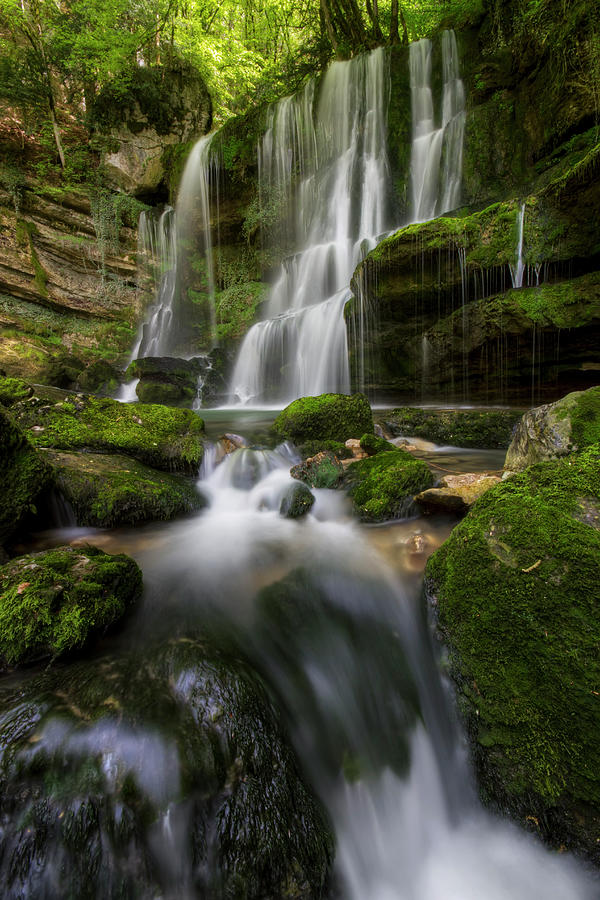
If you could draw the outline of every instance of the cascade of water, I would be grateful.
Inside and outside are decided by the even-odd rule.
[[[458,51],[454,31],[448,30],[442,34],[443,93],[441,125],[436,127],[431,82],[432,58],[432,43],[427,38],[411,44],[409,54],[413,131],[410,178],[411,182],[411,220],[415,222],[425,221],[457,206],[459,201],[462,167],[462,154],[465,118],[465,92],[459,73]]]
[[[525,209],[525,203],[522,203],[519,212],[517,222],[518,226],[517,237],[516,263],[510,265],[511,279],[513,288],[521,288],[523,284],[524,267],[523,260],[523,240]]]
[[[285,260],[271,291],[266,320],[252,327],[244,341],[231,379],[230,398],[231,402],[285,402],[298,396],[332,390],[350,390],[344,307],[350,296],[348,285],[355,266],[389,224],[387,202],[389,171],[386,150],[386,125],[388,92],[387,61],[384,51],[379,49],[350,61],[334,63],[325,75],[316,102],[312,83],[300,95],[280,101],[269,113],[268,126],[259,151],[262,203],[272,202],[292,211],[287,233],[301,250]]]

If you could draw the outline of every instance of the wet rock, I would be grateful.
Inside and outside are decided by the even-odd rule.
[[[373,423],[371,409],[366,397],[360,393],[349,396],[341,394],[323,394],[319,396],[301,398],[292,402],[278,416],[273,425],[275,432],[284,439],[290,440],[297,444],[310,440],[330,440],[343,442],[354,435],[373,431]]]
[[[206,358],[183,359],[172,357],[143,357],[131,363],[126,372],[127,379],[139,379],[136,389],[136,393],[140,401],[147,403],[159,403],[169,405],[190,405],[197,395],[199,377],[207,371],[208,365]]]
[[[308,514],[314,504],[315,500],[314,496],[307,486],[301,483],[292,486],[288,491],[282,500],[280,508],[280,515],[289,518],[300,518]]]
[[[275,711],[259,678],[242,661],[222,657],[199,640],[180,639],[119,659],[106,658],[51,670],[18,689],[6,687],[0,691],[1,788],[3,800],[3,851],[0,858],[3,895],[9,900],[24,896],[99,897],[135,897],[192,896],[218,900],[228,895],[253,899],[288,896],[304,900],[324,896],[332,848],[329,827],[322,809],[306,786]]]
[[[499,476],[476,473],[453,475],[444,476],[436,487],[428,489],[416,495],[415,501],[427,511],[440,511],[464,513],[473,505],[478,498],[501,481]]]
[[[76,387],[77,391],[90,392],[102,396],[110,396],[115,393],[123,377],[123,372],[103,359],[90,364],[77,376]]]
[[[521,470],[537,462],[562,456],[590,445],[600,440],[600,387],[595,387],[582,392],[571,393],[555,403],[547,404],[531,410],[525,414],[517,425],[513,438],[507,452],[505,467],[509,470]]]
[[[12,410],[21,428],[28,429],[32,441],[37,447],[69,451],[86,450],[129,455],[151,467],[196,475],[203,456],[204,421],[191,411],[152,404],[124,404],[107,398],[102,399],[81,395],[64,397],[64,401],[51,407],[42,396],[13,406]]]
[[[339,459],[330,451],[323,451],[291,468],[290,472],[291,476],[314,488],[336,488],[340,483],[344,471]]]
[[[112,527],[154,520],[165,521],[197,511],[206,505],[206,500],[197,490],[194,483],[181,476],[158,471],[125,456],[90,453],[72,453],[46,451],[45,457],[54,469],[56,486],[73,510],[77,526]]]
[[[133,560],[123,555],[111,556],[91,546],[76,550],[70,547],[63,547],[14,559],[0,568],[0,665],[4,667],[17,665],[45,657],[56,657],[83,646],[90,638],[114,624],[141,595],[142,583],[141,571]]]
[[[36,504],[45,490],[52,483],[52,471],[43,458],[33,447],[7,410],[0,406],[0,536],[0,546],[16,533],[27,517],[36,511]]]
[[[248,447],[248,443],[244,437],[233,433],[225,433],[220,439],[220,444],[222,447],[225,455],[235,451],[237,449],[243,449]]]
[[[369,456],[375,455],[378,453],[395,449],[394,445],[384,439],[373,434],[366,434],[361,437],[359,444],[360,448]]]
[[[472,751],[484,796],[504,811],[508,811],[523,823],[534,821],[541,835],[550,843],[581,851],[600,863],[598,836],[600,828],[600,706],[596,687],[600,681],[600,660],[597,649],[600,642],[599,587],[600,532],[588,518],[589,511],[600,506],[600,445],[596,445],[580,453],[533,466],[496,486],[482,497],[426,565],[426,590],[437,620],[439,635],[450,651],[450,671],[457,687],[459,707],[466,721]]]
[[[443,410],[402,407],[385,414],[384,425],[393,436],[416,437],[437,443],[465,447],[487,448],[491,449],[508,447],[514,427],[522,414],[511,410]]]
[[[431,452],[435,451],[438,445],[420,438],[405,437],[403,438],[398,437],[391,439],[392,446],[412,453],[419,452]]]
[[[345,447],[350,451],[352,455],[352,459],[365,459],[368,455],[367,451],[362,448],[361,445],[360,439],[352,438],[345,441]]]
[[[354,462],[347,467],[344,476],[344,485],[348,487],[355,514],[364,521],[379,522],[407,516],[414,507],[414,495],[433,485],[433,476],[426,463],[401,450],[394,450]]]

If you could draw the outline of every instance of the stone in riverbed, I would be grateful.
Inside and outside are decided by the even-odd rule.
[[[348,486],[355,514],[364,521],[379,522],[407,516],[414,507],[414,495],[433,485],[434,478],[426,463],[401,450],[392,450],[350,464],[345,471],[344,484]]]
[[[78,526],[112,527],[154,520],[165,521],[197,511],[206,505],[206,500],[197,490],[194,483],[182,476],[158,471],[122,455],[46,451],[45,456],[54,468],[56,487],[72,506]]]
[[[302,481],[311,487],[318,488],[334,488],[338,487],[343,476],[343,467],[335,455],[330,451],[323,451],[291,468],[290,473],[292,477]]]
[[[0,568],[0,667],[10,667],[45,657],[56,657],[80,648],[94,635],[114,624],[141,595],[142,575],[136,563],[125,555],[111,556],[93,547],[80,548],[62,547],[53,550],[31,554],[12,560]]]
[[[566,455],[576,450],[580,450],[600,440],[600,386],[569,394],[552,404],[547,404],[528,411],[522,418],[516,427],[513,439],[508,449],[505,464],[506,470],[521,470],[537,462]]]
[[[346,395],[340,394],[323,394],[318,396],[301,398],[292,402],[277,417],[273,425],[274,431],[282,438],[298,444],[311,440],[330,440],[343,442],[352,437],[374,431],[371,409],[368,400],[363,394]]]
[[[475,473],[456,475],[448,475],[443,477],[437,486],[426,490],[415,496],[415,501],[426,510],[431,512],[442,511],[464,513],[474,504],[476,500],[492,487],[502,481],[499,476]]]
[[[127,379],[140,379],[135,390],[140,401],[146,403],[162,403],[175,406],[185,404],[189,406],[197,395],[199,376],[207,371],[209,364],[205,358],[201,357],[186,359],[171,357],[143,357],[132,362],[127,369],[126,374]]]
[[[280,509],[280,515],[285,517],[294,519],[303,517],[309,513],[315,501],[315,497],[305,484],[301,483],[291,486],[281,502]]]

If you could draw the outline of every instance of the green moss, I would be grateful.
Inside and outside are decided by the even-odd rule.
[[[294,484],[288,491],[282,500],[279,511],[281,516],[294,519],[303,517],[309,513],[315,501],[315,497],[305,484]]]
[[[330,451],[322,451],[313,457],[293,467],[289,472],[292,476],[315,488],[323,488],[332,489],[338,487],[343,475],[343,468],[334,454]]]
[[[384,439],[372,434],[364,434],[360,440],[360,447],[371,456],[381,452],[393,450],[397,449],[394,445]]]
[[[349,396],[341,394],[323,394],[319,396],[301,398],[294,401],[279,414],[274,423],[273,428],[277,434],[296,443],[300,443],[310,440],[331,440],[341,442],[373,430],[372,413],[367,399],[362,393]]]
[[[349,495],[353,503],[355,513],[364,521],[375,522],[407,516],[412,507],[414,495],[432,486],[434,478],[426,463],[401,450],[394,450],[352,463],[348,466],[345,476],[345,482],[349,487]]]
[[[141,573],[134,561],[123,555],[110,556],[93,547],[81,550],[65,547],[19,558],[0,568],[0,655],[6,664],[14,665],[45,656],[57,656],[84,645],[92,633],[105,629],[124,614],[128,606],[140,596],[142,583]]]
[[[569,395],[565,399],[573,398],[573,402],[567,406],[558,416],[560,418],[569,417],[571,422],[571,438],[574,445],[580,450],[600,441],[600,386],[583,392],[579,392]]]
[[[339,459],[345,459],[353,457],[352,451],[339,441],[323,440],[312,440],[301,443],[298,447],[301,456],[305,459],[315,456],[318,452],[330,451]]]
[[[8,377],[0,377],[0,404],[4,406],[9,407],[18,401],[25,400],[33,394],[33,388],[21,379]]]
[[[180,476],[158,472],[132,459],[118,455],[109,456],[91,453],[61,453],[49,451],[46,456],[56,472],[56,485],[64,497],[72,505],[78,526],[110,527],[152,520],[166,521],[204,508],[205,500],[197,491],[193,483]]]
[[[598,446],[558,461],[538,464],[487,492],[428,563],[427,574],[437,605],[441,631],[451,650],[452,670],[479,754],[486,789],[506,794],[515,809],[531,811],[536,797],[545,807],[582,803],[600,809],[600,706],[598,699],[600,680],[600,618],[598,614],[598,560],[600,556],[600,450]]]
[[[261,282],[246,282],[235,284],[216,295],[217,334],[220,340],[237,339],[242,337],[254,321],[258,307],[266,297],[268,286]]]
[[[514,427],[521,417],[521,413],[511,410],[472,411],[468,410],[436,410],[406,407],[402,407],[385,414],[385,424],[393,434],[405,436],[414,436],[439,443],[465,447],[490,448],[505,448],[509,445]]]
[[[196,474],[203,456],[203,420],[191,411],[152,404],[123,404],[116,401],[75,395],[70,401],[51,405],[39,399],[35,403],[29,402],[16,409],[21,425],[26,428],[38,427],[43,430],[31,433],[33,443],[40,447],[68,450],[86,449],[130,455],[141,462],[157,468]]]
[[[596,272],[572,280],[550,284],[543,284],[535,288],[528,288],[508,293],[505,298],[495,301],[509,311],[511,306],[519,308],[534,322],[543,326],[552,326],[559,329],[581,327],[586,325],[595,319],[600,319],[600,273]]]
[[[36,512],[35,504],[39,496],[49,485],[52,479],[52,472],[40,454],[35,451],[16,425],[11,415],[0,406],[0,458],[2,462],[0,469],[0,495],[2,499],[0,506],[0,545],[17,530],[27,516]]]

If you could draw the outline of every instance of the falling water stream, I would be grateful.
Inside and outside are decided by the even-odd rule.
[[[310,782],[330,812],[336,839],[335,878],[341,900],[591,900],[597,893],[585,872],[571,858],[550,853],[530,835],[483,810],[478,801],[448,687],[440,676],[419,595],[418,576],[398,564],[400,547],[415,532],[428,544],[428,553],[447,535],[451,523],[404,522],[382,529],[365,528],[351,518],[342,492],[318,489],[312,513],[301,522],[282,518],[277,510],[292,482],[288,469],[297,458],[292,445],[282,445],[274,450],[238,449],[216,464],[216,454],[209,454],[200,486],[211,505],[195,518],[141,532],[106,534],[105,546],[134,553],[143,569],[147,588],[142,614],[132,623],[123,640],[129,645],[145,644],[159,632],[168,637],[182,622],[215,623],[239,645],[267,682],[282,711],[296,751]],[[257,601],[257,590],[276,582],[288,585],[291,623],[268,617]],[[383,533],[388,533],[388,553],[379,552]],[[175,868],[184,872],[188,864],[183,859]],[[184,843],[172,852],[186,853]]]

